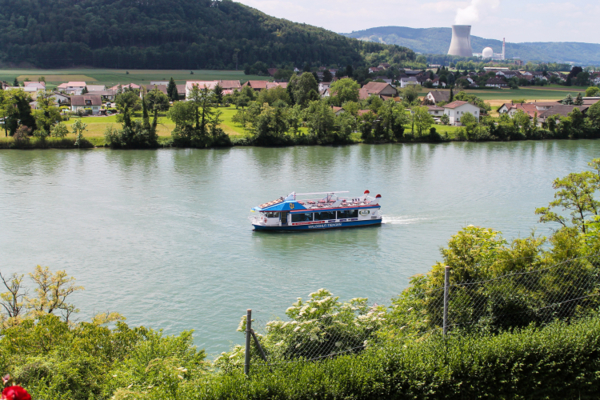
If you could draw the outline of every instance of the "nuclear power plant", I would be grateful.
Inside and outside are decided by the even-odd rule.
[[[495,53],[491,47],[486,47],[482,53],[473,53],[471,42],[471,25],[452,25],[452,38],[448,55],[466,57],[479,57],[484,59],[499,60],[506,60],[506,43],[505,39],[503,40],[502,53]]]
[[[453,33],[449,51],[448,50],[448,55],[467,57],[473,57],[473,53],[470,36],[471,32],[471,25],[452,25],[452,31]]]

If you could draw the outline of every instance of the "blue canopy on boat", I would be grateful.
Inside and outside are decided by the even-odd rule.
[[[258,207],[253,208],[255,211],[272,212],[290,211],[303,210],[307,208],[297,202],[282,202],[266,208],[262,209]]]

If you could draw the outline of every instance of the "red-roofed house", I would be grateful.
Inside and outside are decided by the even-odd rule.
[[[86,82],[67,82],[69,83],[64,83],[58,86],[57,89],[58,91],[63,92],[74,95],[81,95],[81,94],[86,86]]]
[[[397,96],[398,92],[396,88],[387,83],[383,82],[370,82],[359,91],[359,96],[361,100],[368,99],[372,95],[391,97]]]
[[[472,114],[479,122],[480,112],[479,108],[467,102],[463,101],[455,101],[443,106],[445,115],[448,115],[449,119],[449,123],[452,125],[456,125],[460,124],[460,120],[463,115],[467,113]]]

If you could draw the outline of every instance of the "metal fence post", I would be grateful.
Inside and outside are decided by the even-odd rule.
[[[246,336],[245,355],[245,359],[244,372],[246,376],[249,376],[250,371],[251,349],[251,339],[252,331],[251,327],[252,319],[252,310],[248,308],[247,312],[246,329]]]
[[[444,337],[447,333],[448,325],[448,312],[449,290],[449,281],[450,267],[446,265],[445,269],[445,273],[444,296],[444,300],[443,323],[443,333]]]

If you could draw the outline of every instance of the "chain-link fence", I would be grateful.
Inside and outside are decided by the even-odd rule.
[[[452,267],[447,267],[440,285],[413,285],[387,307],[362,299],[354,299],[343,304],[324,289],[312,294],[306,302],[299,301],[287,310],[284,319],[255,312],[248,315],[251,324],[242,323],[242,331],[246,332],[245,368],[249,373],[250,362],[254,365],[273,366],[284,363],[318,360],[361,351],[371,345],[376,345],[384,332],[409,330],[414,337],[438,332],[442,334],[459,334],[478,331],[494,333],[535,324],[539,326],[557,320],[567,321],[587,315],[600,308],[600,257],[595,255],[570,259],[553,265],[539,259],[509,261],[492,265],[478,265],[472,268],[485,272],[489,279],[461,282],[459,275],[453,276]]]

